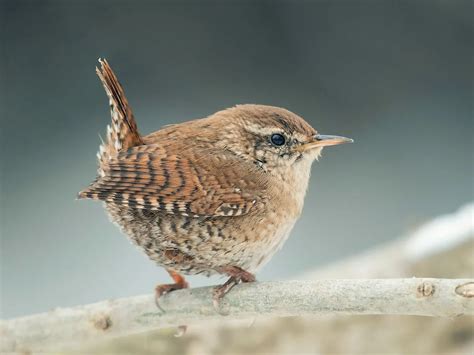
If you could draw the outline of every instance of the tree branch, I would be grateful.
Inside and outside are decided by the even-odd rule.
[[[222,301],[222,310],[229,313],[231,319],[253,318],[259,316],[300,316],[333,314],[354,315],[375,315],[379,314],[451,317],[461,315],[474,315],[474,279],[422,279],[411,278],[407,279],[368,279],[268,282],[238,285]],[[160,298],[160,305],[167,312],[161,313],[156,306],[153,295],[147,295],[100,302],[93,304],[71,308],[58,309],[45,313],[0,322],[1,351],[36,351],[56,349],[62,344],[72,345],[111,336],[123,336],[155,329],[224,318],[213,309],[211,287],[175,291]]]

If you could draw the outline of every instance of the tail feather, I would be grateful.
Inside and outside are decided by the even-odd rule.
[[[100,67],[95,69],[103,85],[109,99],[112,121],[111,125],[107,125],[107,130],[106,141],[101,144],[97,155],[99,164],[98,171],[99,176],[104,176],[104,170],[107,165],[109,160],[119,152],[135,146],[143,144],[142,139],[138,131],[132,110],[126,98],[124,91],[122,87],[110,66],[106,60],[99,59]]]

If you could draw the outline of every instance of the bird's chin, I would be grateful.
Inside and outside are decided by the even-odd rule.
[[[317,160],[318,160],[322,153],[323,147],[316,147],[305,151],[304,155],[308,157],[306,158],[312,161]]]

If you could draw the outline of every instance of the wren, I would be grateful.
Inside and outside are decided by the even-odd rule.
[[[79,198],[102,200],[113,222],[119,225],[122,231],[157,264],[163,266],[174,280],[174,284],[160,285],[156,288],[157,298],[164,293],[189,286],[181,274],[228,275],[228,281],[214,289],[213,301],[217,308],[221,298],[237,283],[255,281],[255,274],[282,246],[302,212],[312,164],[319,156],[323,147],[352,142],[349,138],[320,134],[299,116],[283,108],[250,104],[240,105],[217,112],[205,118],[167,126],[148,135],[140,134],[122,87],[106,60],[99,60],[101,67],[96,70],[110,101],[112,123],[107,128],[107,136],[98,153],[98,176],[90,186],[79,193]]]

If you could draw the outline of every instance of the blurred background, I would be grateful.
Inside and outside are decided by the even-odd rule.
[[[473,42],[472,1],[280,1],[276,2],[250,1],[3,1],[0,8],[1,68],[1,148],[1,319],[111,298],[150,293],[157,283],[168,282],[168,276],[130,243],[108,219],[99,202],[75,200],[76,193],[94,179],[99,138],[110,121],[107,98],[93,70],[99,57],[108,59],[125,88],[142,134],[168,124],[206,116],[216,111],[240,103],[257,103],[281,106],[298,113],[323,133],[344,135],[355,139],[355,144],[326,149],[320,162],[315,163],[303,215],[285,246],[257,276],[261,281],[290,278],[403,235],[435,216],[453,211],[473,198]],[[213,284],[221,280],[190,277],[191,286]]]

